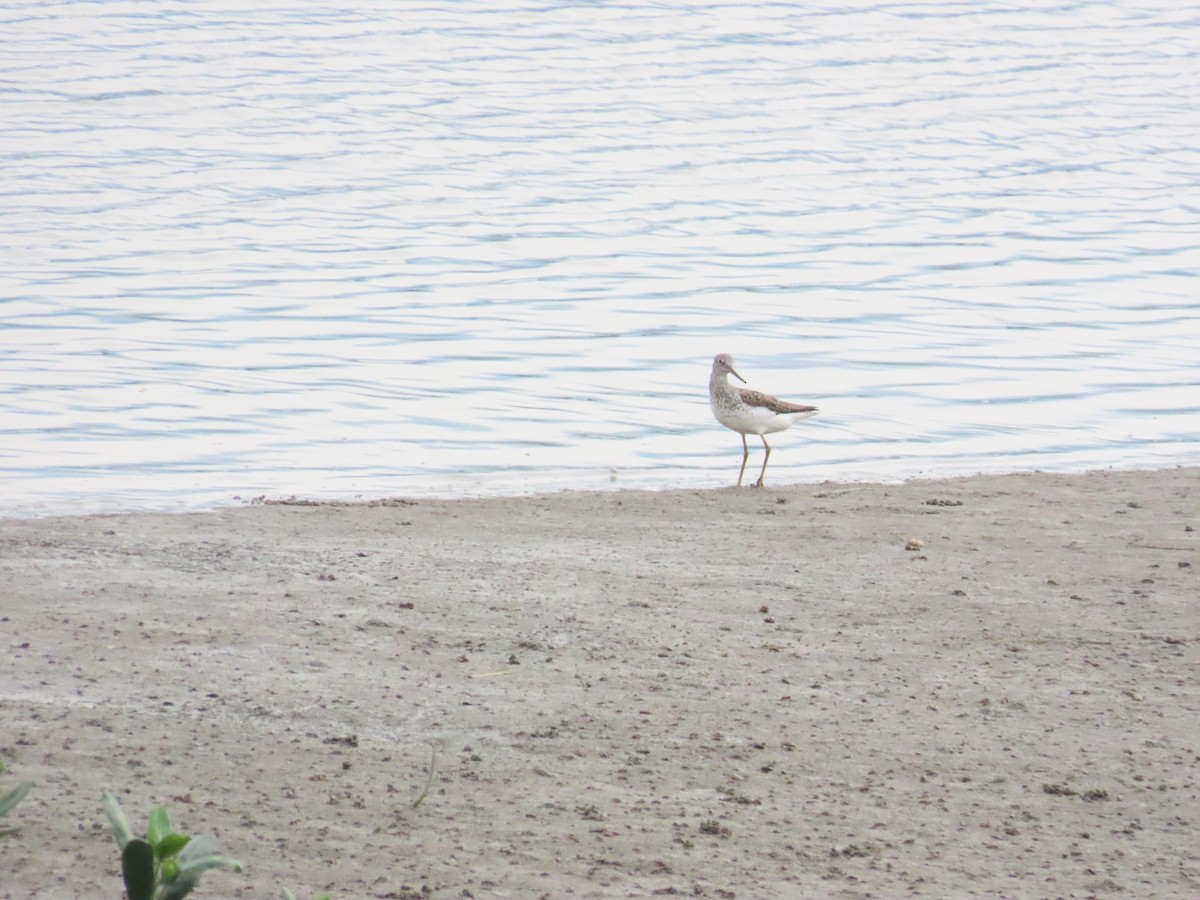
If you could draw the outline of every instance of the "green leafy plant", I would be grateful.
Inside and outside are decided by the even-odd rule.
[[[242,863],[221,854],[213,838],[206,836],[189,837],[175,832],[166,807],[155,807],[150,815],[145,839],[135,837],[117,800],[110,792],[102,795],[103,808],[111,824],[114,838],[121,852],[122,871],[128,900],[180,900],[196,888],[203,873],[211,869],[242,871]]]
[[[33,781],[23,781],[14,788],[0,796],[0,818],[4,817],[26,796],[33,786]],[[0,837],[5,837],[18,832],[17,828],[0,828]],[[6,768],[4,762],[0,761],[0,773]]]

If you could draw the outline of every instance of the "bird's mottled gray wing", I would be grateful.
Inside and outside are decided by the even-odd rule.
[[[751,389],[740,389],[739,394],[743,402],[752,407],[762,407],[778,414],[786,413],[817,412],[817,408],[813,406],[796,404],[787,401],[783,401],[770,395]]]

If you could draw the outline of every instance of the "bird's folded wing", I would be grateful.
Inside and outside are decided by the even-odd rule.
[[[770,395],[751,389],[740,389],[739,393],[743,402],[752,407],[762,407],[778,414],[786,413],[817,412],[817,408],[813,406],[796,404],[787,401],[783,401]]]

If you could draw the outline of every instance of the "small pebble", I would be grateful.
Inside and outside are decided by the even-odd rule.
[[[913,537],[907,539],[905,545],[905,549],[909,551],[916,551],[924,548],[924,544],[923,540]]]

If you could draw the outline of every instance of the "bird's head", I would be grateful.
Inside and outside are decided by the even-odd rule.
[[[714,358],[713,365],[713,373],[718,375],[731,374],[739,380],[746,384],[746,380],[736,372],[733,365],[734,361],[731,355],[727,353],[720,353]]]

